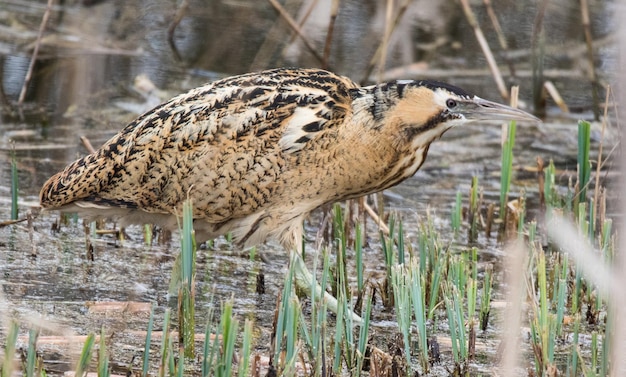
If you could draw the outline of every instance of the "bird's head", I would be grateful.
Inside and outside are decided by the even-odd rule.
[[[440,135],[447,130],[455,126],[472,122],[516,121],[540,122],[538,118],[522,110],[483,99],[464,90],[441,82],[425,81],[397,81],[392,84],[386,84],[394,87],[397,98],[395,105],[390,110],[390,116],[405,126],[407,131],[414,134],[429,133]]]

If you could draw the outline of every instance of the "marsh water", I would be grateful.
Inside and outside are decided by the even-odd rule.
[[[143,227],[129,227],[123,242],[110,235],[91,237],[93,252],[88,250],[82,220],[70,217],[61,221],[58,212],[38,212],[38,192],[47,178],[87,151],[79,138],[84,135],[96,148],[138,115],[174,95],[217,78],[277,66],[322,66],[268,1],[191,1],[168,44],[168,30],[178,10],[173,1],[95,1],[53,2],[38,53],[22,106],[17,104],[37,41],[37,35],[47,4],[42,1],[0,0],[0,73],[3,105],[0,115],[0,222],[10,218],[12,152],[17,162],[20,218],[36,214],[30,221],[0,228],[0,314],[3,324],[15,316],[22,323],[39,323],[50,336],[99,332],[103,325],[110,330],[117,372],[123,373],[130,365],[137,366],[143,340],[137,331],[146,330],[147,311],[97,312],[89,303],[108,301],[155,303],[157,319],[168,308],[175,308],[175,300],[167,295],[173,262],[181,246],[175,233],[171,242],[144,244]],[[385,33],[385,1],[341,1],[326,67],[364,83],[397,78],[429,78],[447,81],[492,100],[501,101],[475,36],[457,2],[412,1],[388,40],[385,67],[368,72],[368,64]],[[612,41],[612,2],[592,2],[591,29],[594,40],[592,63],[584,42],[578,1],[550,1],[541,27],[543,77],[556,85],[571,113],[565,113],[548,97],[539,111],[545,121],[539,125],[520,125],[517,130],[512,197],[524,193],[530,216],[539,212],[536,158],[555,162],[563,190],[576,178],[577,119],[594,120],[593,90],[589,72],[594,67],[600,84],[611,83],[616,57]],[[458,191],[467,197],[472,177],[477,176],[486,202],[498,203],[502,128],[498,125],[474,125],[450,131],[431,146],[427,161],[416,175],[385,193],[386,210],[403,219],[410,242],[418,224],[429,212],[445,241],[467,248],[468,244],[451,236],[449,214]],[[273,241],[259,247],[260,257],[250,261],[249,254],[221,239],[198,252],[197,332],[202,332],[206,310],[233,296],[236,315],[255,320],[257,351],[267,351],[276,299],[283,286],[288,256]],[[482,3],[472,4],[508,84],[519,84],[521,105],[532,112],[533,101],[533,55],[530,47],[536,30],[536,2],[504,1],[493,5],[510,49],[503,53]],[[304,25],[301,30],[322,55],[330,17],[331,1],[318,1],[304,22],[311,1],[283,1],[284,9]],[[366,275],[376,280],[385,272],[375,224],[370,221],[365,259]],[[49,347],[50,373],[70,369],[77,351]],[[497,239],[479,237],[480,261],[498,264],[504,249]],[[314,241],[323,215],[319,210],[306,222],[307,236]],[[372,318],[382,326],[377,331],[391,331],[392,318],[379,307]],[[609,128],[605,137],[605,154],[609,154],[617,132]],[[592,131],[592,154],[600,140],[600,126],[596,122]],[[262,295],[255,290],[258,273],[264,273],[266,290]],[[609,166],[603,177],[609,186],[612,176]],[[488,370],[490,365],[478,365],[476,370]],[[618,218],[609,206],[609,217]]]

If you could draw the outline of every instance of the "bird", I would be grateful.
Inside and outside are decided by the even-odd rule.
[[[277,240],[290,254],[296,266],[296,281],[309,290],[312,277],[301,258],[304,219],[312,211],[324,205],[385,190],[414,175],[424,162],[431,144],[451,128],[474,122],[511,120],[539,122],[538,118],[524,111],[484,99],[450,84],[429,80],[396,80],[363,87],[347,77],[314,68],[278,68],[225,78],[188,91],[169,100],[138,117],[94,152],[73,162],[45,182],[39,195],[42,209],[76,213],[88,219],[109,218],[123,225],[149,223],[176,230],[183,202],[191,198],[196,239],[200,242],[228,233],[243,248],[259,244],[270,238]],[[332,310],[336,311],[336,300],[318,286],[318,293],[324,294]]]

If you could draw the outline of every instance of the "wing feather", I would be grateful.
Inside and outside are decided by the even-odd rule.
[[[280,69],[232,77],[200,87],[178,96],[146,113],[132,122],[94,153],[77,160],[45,183],[40,194],[42,207],[59,208],[78,201],[96,203],[100,205],[123,203],[127,207],[155,213],[174,213],[190,192],[197,208],[195,215],[211,222],[221,222],[258,212],[280,188],[277,180],[285,164],[285,155],[303,153],[303,149],[329,128],[338,127],[351,109],[349,90],[358,86],[348,79],[322,70]]]

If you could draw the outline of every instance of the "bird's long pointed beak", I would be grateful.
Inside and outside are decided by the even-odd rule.
[[[467,120],[472,121],[508,121],[512,120],[539,123],[540,119],[524,111],[505,105],[483,99],[479,97],[474,97],[473,99],[463,104],[461,111]]]

